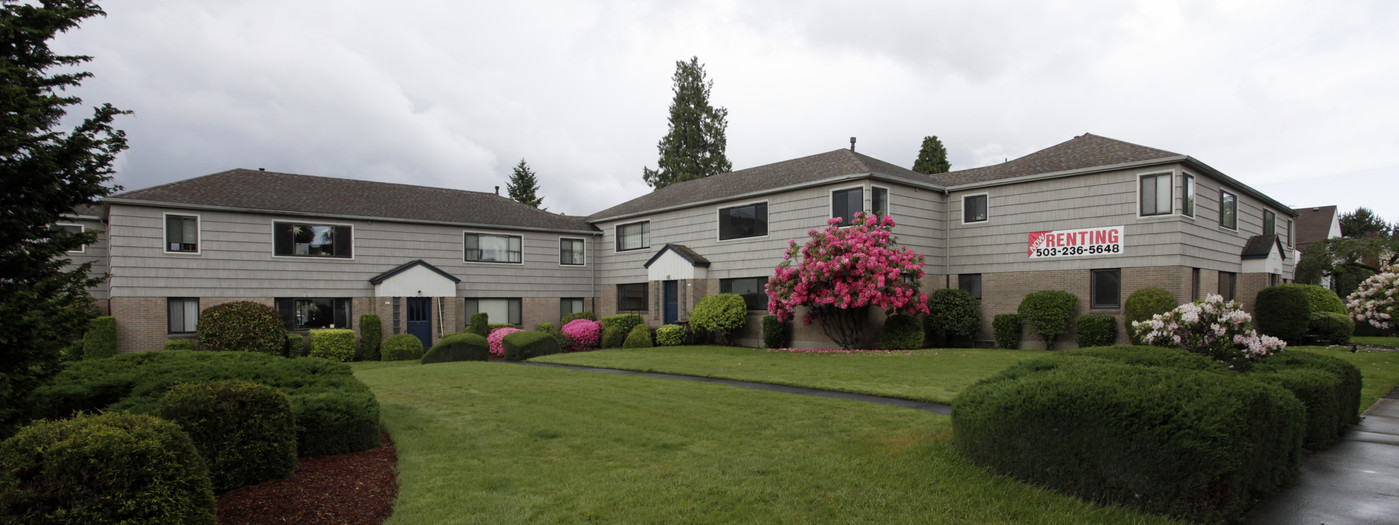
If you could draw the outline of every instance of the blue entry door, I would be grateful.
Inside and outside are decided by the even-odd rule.
[[[431,298],[411,297],[407,300],[407,307],[406,332],[417,337],[422,341],[424,348],[432,347],[432,307]]]
[[[673,280],[668,281],[663,281],[663,324],[674,324],[678,322],[678,282]]]

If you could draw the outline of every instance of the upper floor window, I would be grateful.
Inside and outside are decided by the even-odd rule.
[[[351,298],[274,298],[274,304],[288,330],[298,330],[328,328],[351,328]]]
[[[979,194],[977,195],[968,195],[963,197],[963,223],[967,223],[984,222],[988,220],[988,194]]]
[[[1276,215],[1274,211],[1264,209],[1263,214],[1263,226],[1262,235],[1271,235],[1276,233]]]
[[[841,226],[847,226],[853,223],[855,214],[861,212],[864,208],[864,196],[862,187],[831,191],[831,218],[842,218]]]
[[[766,202],[738,206],[719,209],[719,240],[766,236],[768,232],[768,214]]]
[[[55,226],[60,229],[67,231],[69,233],[75,234],[82,233],[84,229],[83,225],[69,224],[64,224],[60,223]],[[86,245],[84,244],[73,250],[68,250],[68,253],[73,253],[80,254],[85,252]]]
[[[880,187],[872,187],[871,190],[871,211],[875,214],[881,216],[889,216],[889,189]]]
[[[1293,247],[1294,240],[1293,237],[1293,219],[1288,219],[1286,222],[1286,244],[1289,248]]]
[[[745,301],[748,310],[767,310],[768,297],[766,291],[767,277],[755,277],[751,278],[720,279],[720,293],[731,293],[741,295]]]
[[[1236,195],[1227,191],[1220,190],[1220,225],[1225,228],[1237,230],[1237,199]]]
[[[351,226],[323,224],[288,222],[274,222],[274,255],[283,256],[324,257],[349,258],[352,256],[352,235]]]
[[[1184,174],[1182,186],[1183,188],[1181,206],[1182,214],[1193,218],[1195,214],[1195,195],[1196,191],[1195,184],[1195,176],[1188,174]]]
[[[165,251],[179,253],[199,253],[199,216],[165,214]]]
[[[1139,212],[1140,216],[1165,215],[1171,213],[1172,193],[1172,173],[1144,175],[1139,177],[1139,184],[1140,188],[1139,195],[1140,201]]]
[[[584,265],[585,261],[584,247],[585,239],[575,238],[560,238],[560,265]]]
[[[464,233],[464,240],[465,250],[464,261],[469,262],[522,263],[522,236],[473,233]]]
[[[625,251],[649,248],[649,222],[644,221],[620,225],[616,226],[616,251]]]

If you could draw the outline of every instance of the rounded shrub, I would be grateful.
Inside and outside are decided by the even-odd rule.
[[[372,314],[360,315],[359,322],[361,349],[359,359],[363,361],[381,361],[381,346],[383,338],[382,323],[380,316]]]
[[[344,362],[349,361],[354,357],[355,349],[355,332],[351,329],[313,329],[308,332],[311,345],[310,356],[328,359],[333,361]]]
[[[473,333],[459,333],[445,336],[430,348],[421,358],[421,364],[462,361],[487,361],[490,356],[489,342],[485,338]]]
[[[1333,290],[1317,285],[1294,283],[1278,285],[1284,288],[1296,288],[1301,290],[1307,295],[1308,303],[1313,313],[1320,312],[1329,312],[1344,315],[1348,313],[1343,300]]]
[[[164,345],[163,350],[197,350],[197,343],[195,339],[181,338],[168,340]]]
[[[747,305],[742,296],[737,294],[728,293],[709,296],[700,300],[690,315],[690,325],[696,328],[719,336],[719,340],[727,343],[729,335],[746,324],[747,314]]]
[[[1263,373],[1299,369],[1314,369],[1326,371],[1341,379],[1338,396],[1340,413],[1338,435],[1350,426],[1360,422],[1360,403],[1362,384],[1361,373],[1356,366],[1344,360],[1334,357],[1305,351],[1292,351],[1267,356],[1258,362],[1252,369],[1252,373]]]
[[[789,344],[789,332],[788,325],[775,315],[766,315],[762,317],[763,329],[763,341],[766,348],[773,349],[786,348]]]
[[[887,317],[880,335],[880,344],[885,349],[910,349],[919,348],[923,345],[924,337],[924,329],[922,321],[914,316],[906,314],[894,314]]]
[[[484,312],[479,312],[471,315],[467,332],[476,334],[486,338],[490,334],[489,319],[489,315]]]
[[[307,353],[305,337],[300,334],[288,332],[285,337],[285,345],[282,354],[289,358],[304,357]]]
[[[675,324],[668,324],[658,328],[655,333],[655,338],[657,346],[678,346],[684,344],[686,335],[686,331],[683,326]]]
[[[503,339],[507,336],[513,333],[522,331],[509,326],[492,329],[490,333],[486,338],[488,342],[491,355],[504,358],[505,352]]]
[[[624,332],[620,327],[614,326],[607,326],[602,329],[600,345],[601,348],[620,348],[624,343],[628,332]]]
[[[650,348],[654,346],[651,330],[645,325],[638,325],[632,329],[625,339],[623,344],[623,348]]]
[[[626,335],[636,326],[645,324],[644,317],[640,314],[618,314],[604,317],[600,320],[602,331],[612,327],[617,328],[622,334],[621,339],[625,339]],[[621,346],[621,341],[619,340],[616,346]]]
[[[1126,365],[1175,368],[1183,369],[1233,373],[1225,364],[1201,354],[1189,352],[1179,348],[1152,346],[1104,346],[1064,351],[1063,356],[1083,356]]]
[[[561,350],[567,347],[568,343],[568,338],[564,336],[560,326],[556,326],[554,323],[548,322],[541,322],[537,324],[535,331],[546,333],[552,336]]]
[[[1355,329],[1355,323],[1348,315],[1329,312],[1313,312],[1308,328],[1308,333],[1315,336],[1318,340],[1340,345],[1349,344]]]
[[[1254,321],[1258,332],[1281,339],[1290,344],[1299,344],[1306,334],[1311,317],[1311,309],[1307,293],[1302,288],[1294,287],[1272,286],[1259,291],[1255,305]]]
[[[1342,378],[1325,370],[1310,368],[1291,368],[1267,372],[1248,374],[1251,378],[1278,386],[1292,393],[1305,407],[1306,420],[1303,447],[1315,451],[1327,448],[1339,441],[1344,427],[1341,423],[1341,405]]]
[[[1145,287],[1131,293],[1123,304],[1124,325],[1133,344],[1143,344],[1139,336],[1130,329],[1134,322],[1142,322],[1152,319],[1155,315],[1168,312],[1178,306],[1177,301],[1172,293],[1160,287]]]
[[[384,340],[381,346],[381,361],[416,360],[421,358],[424,352],[423,343],[417,336],[410,334],[397,334]]]
[[[564,350],[572,352],[592,350],[598,347],[601,337],[601,322],[580,318],[568,322],[562,328],[562,332],[569,342]]]
[[[1117,326],[1116,317],[1109,315],[1099,315],[1095,314],[1082,316],[1078,319],[1077,326],[1078,346],[1084,348],[1090,347],[1107,346],[1115,343],[1117,335]]]
[[[515,331],[507,334],[502,338],[504,357],[506,361],[523,361],[535,357],[559,353],[561,349],[554,338],[547,333],[535,331]]]
[[[208,467],[213,490],[219,492],[272,480],[289,477],[296,468],[296,428],[290,402],[285,394],[275,388],[239,380],[228,380],[208,383],[188,383],[176,385],[160,400],[158,416],[176,423],[188,434]]]
[[[584,319],[592,321],[598,321],[597,317],[593,312],[587,311],[577,312],[563,316],[560,321],[560,326],[565,325],[572,321],[579,319]]]
[[[208,471],[189,436],[174,423],[151,416],[120,413],[95,414],[82,414],[68,420],[40,420],[20,429],[16,434],[0,444],[0,523],[154,523],[215,524],[215,502]]]
[[[1019,314],[999,314],[994,316],[992,325],[994,341],[998,348],[1009,349],[1017,349],[1021,340],[1022,328],[1021,318]]]
[[[96,359],[114,356],[117,352],[117,330],[115,318],[111,316],[101,316],[90,320],[83,338],[83,359]]]
[[[1018,309],[1023,324],[1030,332],[1039,336],[1045,341],[1046,349],[1052,350],[1055,339],[1073,329],[1078,297],[1068,292],[1056,290],[1043,290],[1028,294],[1022,301]]]
[[[509,328],[518,329],[515,325],[508,323],[488,323],[488,329],[493,332],[498,329],[505,328]]]
[[[927,302],[929,313],[925,319],[927,331],[935,336],[931,343],[937,345],[945,345],[950,337],[971,337],[980,331],[982,319],[978,301],[965,289],[940,289],[930,295]]]
[[[247,351],[278,355],[285,351],[286,329],[276,310],[269,306],[247,301],[239,301],[214,306],[202,311],[196,330],[200,348],[209,351]]]

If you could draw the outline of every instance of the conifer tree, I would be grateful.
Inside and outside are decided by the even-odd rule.
[[[939,139],[935,136],[926,136],[923,141],[916,161],[913,167],[913,171],[926,174],[941,173],[949,171],[950,165],[947,159],[947,151]]]
[[[699,63],[696,56],[689,61],[677,61],[673,81],[673,100],[669,110],[669,131],[658,143],[659,157],[657,169],[644,168],[643,177],[647,184],[657,189],[679,182],[725,173],[731,170],[731,164],[725,155],[726,146],[727,108],[711,106],[709,99],[712,81],[707,80],[703,65]]]
[[[542,202],[542,197],[537,197],[538,185],[536,175],[522,158],[518,164],[513,168],[513,172],[507,184],[508,195],[512,199],[527,205],[538,208]]]

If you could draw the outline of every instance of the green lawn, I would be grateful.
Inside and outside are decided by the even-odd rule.
[[[1399,348],[1399,337],[1374,337],[1356,336],[1351,338],[1351,342],[1359,345],[1383,347],[1394,348]]]
[[[1361,350],[1355,353],[1349,352],[1349,347],[1311,347],[1289,348],[1289,351],[1308,351],[1336,357],[1346,360],[1360,369],[1362,376],[1361,408],[1362,412],[1399,385],[1399,352]]]
[[[854,522],[1013,523],[1170,523],[1162,519],[1118,508],[1102,508],[990,474],[960,458],[951,447],[950,418],[925,412],[863,403],[732,388],[711,384],[483,362],[425,365],[398,363],[354,363],[355,375],[371,387],[382,406],[382,420],[397,445],[400,489],[391,523],[558,523],[562,522],[811,523]],[[956,359],[918,354],[893,360],[870,356],[832,357],[857,366],[872,380],[877,369],[894,370],[912,384],[901,363],[918,362],[926,370],[959,364]],[[989,352],[977,361],[1017,360]],[[747,356],[763,355],[750,351],[728,366],[748,366]],[[825,357],[781,354],[792,362]],[[966,370],[998,366],[984,363]]]

